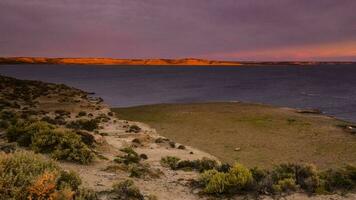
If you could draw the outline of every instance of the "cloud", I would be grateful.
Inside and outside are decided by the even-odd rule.
[[[255,0],[226,0],[222,1],[210,0],[181,0],[175,1],[157,0],[33,0],[1,0],[0,5],[0,55],[7,56],[18,56],[87,57],[122,57],[126,58],[165,57],[196,57],[200,55],[211,55],[217,52],[256,52],[268,49],[286,49],[297,46],[332,44],[347,41],[356,41],[356,31],[354,9],[356,5],[356,1],[350,0],[271,0],[267,1]],[[261,59],[252,55],[251,59]],[[236,61],[240,58],[236,53]]]
[[[356,59],[356,41],[349,41],[345,42],[341,42],[337,43],[327,44],[296,46],[291,46],[279,48],[271,48],[251,51],[229,52],[215,53],[207,55],[203,55],[200,57],[206,57],[218,59],[223,59],[230,60],[238,57],[240,60],[251,61],[257,60],[264,61],[310,61],[314,60],[329,61],[351,61]]]

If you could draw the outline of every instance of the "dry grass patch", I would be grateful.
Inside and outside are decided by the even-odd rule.
[[[344,122],[321,115],[298,113],[291,109],[285,109],[262,105],[238,103],[203,103],[199,104],[175,104],[144,106],[113,109],[121,119],[144,122],[157,129],[158,133],[180,143],[196,147],[218,157],[221,161],[233,164],[236,160],[250,167],[271,167],[276,164],[289,162],[312,163],[321,168],[337,167],[346,164],[356,164],[356,137],[337,126],[346,122]]]

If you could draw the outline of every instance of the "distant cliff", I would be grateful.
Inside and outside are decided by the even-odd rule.
[[[250,65],[254,66],[259,65],[306,65],[329,64],[354,64],[351,62],[253,62],[225,61],[209,60],[192,58],[174,59],[124,59],[102,58],[56,58],[34,57],[0,57],[0,64],[62,64],[91,65],[148,65],[146,66],[155,65],[163,65],[167,66],[172,65],[184,65],[207,66],[211,65],[212,66],[231,66]]]
[[[242,65],[238,62],[222,61],[215,61],[199,59],[192,58],[176,59],[123,59],[101,58],[52,58],[30,57],[4,57],[0,59],[0,64],[72,64],[95,65]]]

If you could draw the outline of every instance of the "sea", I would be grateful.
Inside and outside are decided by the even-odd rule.
[[[33,65],[0,65],[0,74],[21,79],[38,80],[56,83],[61,83],[85,90],[103,98],[107,104],[113,107],[126,107],[155,104],[170,103],[222,102],[243,102],[268,104],[276,106],[304,109],[319,109],[324,113],[351,122],[356,122],[356,64],[342,65],[326,65],[286,66],[176,66],[112,66],[68,65]]]

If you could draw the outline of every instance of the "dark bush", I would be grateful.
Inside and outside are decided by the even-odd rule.
[[[73,171],[61,171],[59,176],[56,181],[57,188],[60,189],[64,189],[67,187],[69,187],[76,191],[78,189],[82,182],[78,174]]]
[[[46,153],[50,153],[54,158],[59,159],[63,159],[77,162],[85,164],[90,162],[94,157],[92,152],[82,140],[80,136],[75,133],[71,131],[65,131],[55,130],[54,127],[44,122],[22,122],[10,127],[6,133],[7,139],[11,142],[17,142],[21,146],[30,147],[37,152]]]
[[[171,141],[170,140],[169,145],[171,148],[175,148],[176,146],[175,142]]]
[[[28,121],[26,122],[19,122],[9,127],[6,132],[6,135],[9,142],[16,142],[21,146],[29,147],[32,143],[32,139],[34,135],[40,132],[52,130],[54,128],[47,123],[43,122],[36,122],[32,123]]]
[[[141,193],[139,189],[135,186],[133,181],[131,180],[126,180],[121,182],[120,182],[113,185],[113,189],[110,192],[109,198],[111,199],[122,200],[144,200],[144,196]]]
[[[133,133],[138,133],[142,130],[141,129],[139,126],[135,125],[131,125],[128,130],[128,132]]]
[[[120,156],[118,156],[113,160],[118,163],[122,163],[128,165],[134,163],[139,163],[140,159],[141,159],[139,155],[130,147],[126,148],[119,150],[126,154]]]
[[[82,120],[73,121],[68,124],[67,123],[67,128],[75,129],[80,130],[95,131],[93,130],[98,129],[98,121],[94,119],[92,120],[88,120],[80,119]]]
[[[172,156],[169,156],[161,158],[161,165],[166,166],[164,167],[169,167],[174,170],[177,169],[178,163],[180,160],[180,158]]]
[[[140,154],[140,158],[144,160],[147,160],[148,158],[149,157],[145,154]]]
[[[216,169],[220,167],[219,166],[218,164],[215,160],[207,159],[209,158],[205,158],[198,160],[180,160],[179,158],[167,156],[161,159],[161,164],[164,166],[170,167],[171,169],[176,170],[195,170],[201,172],[205,171],[206,170]]]
[[[87,115],[88,114],[84,111],[80,111],[78,114],[79,117],[82,117]]]

